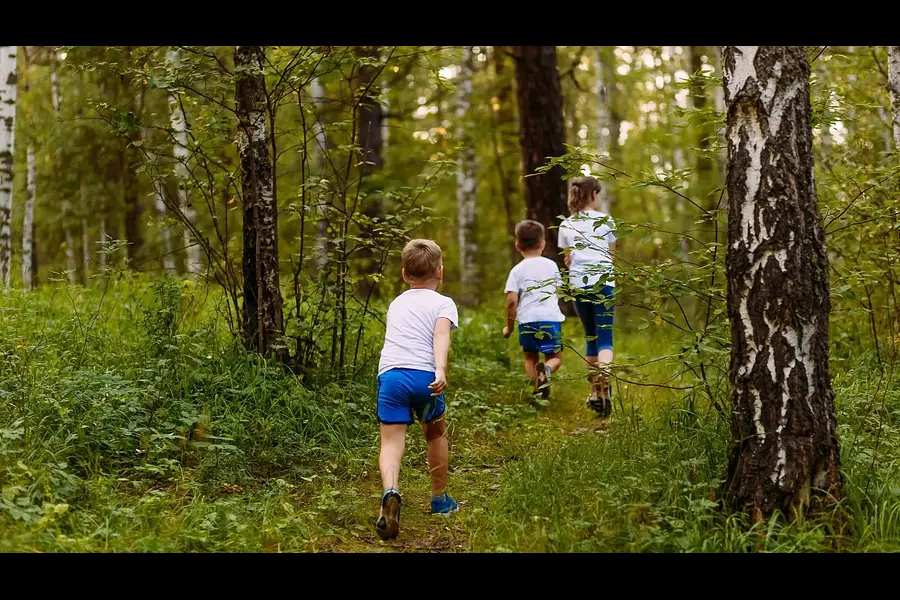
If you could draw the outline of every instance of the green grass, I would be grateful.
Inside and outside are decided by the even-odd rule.
[[[616,414],[605,428],[582,406],[587,384],[576,354],[583,342],[575,318],[563,328],[572,347],[554,381],[554,397],[547,407],[533,405],[523,378],[517,344],[501,337],[502,307],[498,304],[463,313],[463,326],[454,334],[448,411],[451,458],[450,490],[463,509],[447,519],[427,515],[429,492],[424,440],[417,430],[411,431],[401,474],[404,508],[402,537],[389,545],[376,540],[372,527],[380,491],[377,469],[377,426],[374,416],[374,362],[380,343],[379,323],[373,320],[363,342],[359,372],[347,381],[333,382],[322,376],[297,377],[240,350],[223,328],[214,293],[178,282],[168,285],[130,277],[90,289],[57,285],[27,295],[13,291],[0,294],[0,551],[628,551],[820,551],[835,547],[821,523],[749,523],[722,510],[717,496],[726,461],[728,427],[696,389],[676,390],[653,387],[652,382],[685,388],[691,381],[675,359],[626,369],[616,387]],[[900,550],[900,396],[889,368],[883,375],[863,348],[832,358],[851,530],[839,547],[855,551]],[[642,363],[674,352],[662,327],[630,332],[623,312],[616,335],[619,361]],[[711,375],[711,389],[724,394],[722,375]]]

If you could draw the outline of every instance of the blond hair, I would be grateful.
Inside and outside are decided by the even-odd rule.
[[[407,243],[402,252],[401,259],[403,268],[407,277],[413,280],[422,280],[436,277],[442,264],[442,250],[433,240],[423,239],[414,239]]]
[[[601,186],[596,178],[588,176],[573,179],[569,181],[568,206],[571,215],[585,209],[592,201],[594,192],[600,192]]]

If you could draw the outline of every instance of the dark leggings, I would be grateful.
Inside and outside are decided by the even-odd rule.
[[[614,289],[606,284],[600,291],[599,297],[594,291],[592,287],[582,289],[575,302],[575,309],[582,323],[586,337],[586,357],[598,356],[600,350],[613,350],[613,333],[612,329],[614,313],[613,298]]]

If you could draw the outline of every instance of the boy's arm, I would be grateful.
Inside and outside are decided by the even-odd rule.
[[[438,396],[442,394],[447,386],[447,373],[450,343],[450,335],[452,323],[450,320],[444,317],[439,317],[436,322],[434,332],[433,346],[435,363],[435,379],[428,387],[433,391],[432,396]]]
[[[506,313],[506,325],[503,330],[503,334],[505,338],[509,338],[515,326],[517,313],[518,297],[518,292],[507,292]]]

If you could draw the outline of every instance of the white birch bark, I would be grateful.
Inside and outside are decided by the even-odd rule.
[[[10,283],[11,259],[11,218],[13,193],[15,118],[17,90],[16,80],[17,46],[0,46],[0,285],[8,287]]]
[[[62,225],[64,233],[64,248],[66,259],[67,278],[71,284],[76,282],[77,271],[75,256],[74,240],[72,234],[70,225],[68,221],[71,211],[71,202],[68,197],[64,197],[61,203],[62,221]],[[51,58],[51,93],[56,121],[59,123],[60,119],[62,98],[60,94],[58,78],[56,70],[56,57]]]
[[[189,175],[187,164],[189,157],[187,142],[186,122],[177,94],[171,94],[169,98],[170,114],[170,122],[174,135],[173,155],[176,161],[175,172],[178,183],[178,199],[184,219],[196,227],[197,216],[187,186]],[[184,244],[187,248],[187,272],[194,274],[199,273],[202,267],[199,243],[195,240],[190,228],[184,227]],[[180,66],[180,53],[176,48],[167,52],[166,57],[167,62],[176,69]]]
[[[22,276],[25,289],[31,289],[33,278],[32,268],[34,245],[34,210],[36,195],[36,160],[33,146],[29,145],[27,149],[26,168],[26,200],[24,210],[22,242],[23,249],[22,260]]]
[[[611,119],[609,104],[609,95],[608,86],[610,82],[605,81],[603,64],[601,58],[601,50],[599,46],[594,63],[595,71],[595,84],[593,92],[597,100],[597,135],[598,153],[606,160],[610,159]],[[608,214],[611,206],[611,201],[608,182],[604,181],[601,185],[601,211]]]
[[[674,46],[666,46],[666,53],[670,56],[671,65],[668,71],[672,79],[673,89],[677,89],[677,74],[680,69],[684,54],[677,54]],[[686,168],[686,161],[683,144],[678,141],[675,145],[672,157],[674,171],[679,172]],[[668,118],[670,123],[669,132],[676,132],[676,110],[677,103],[674,93],[668,100]],[[687,202],[679,196],[676,201],[679,218],[690,224],[690,219],[686,217],[688,210]],[[687,261],[689,257],[690,245],[687,237],[683,237],[680,243],[682,261]]]
[[[900,46],[888,46],[888,55],[889,89],[890,95],[893,138],[895,146],[895,151],[900,152]]]
[[[463,53],[457,97],[457,130],[462,147],[457,158],[457,217],[460,276],[460,282],[463,292],[461,300],[465,306],[474,303],[477,281],[477,268],[475,262],[477,246],[474,236],[474,225],[476,206],[475,161],[475,150],[466,127],[466,118],[471,106],[473,59],[472,47],[465,46]]]

